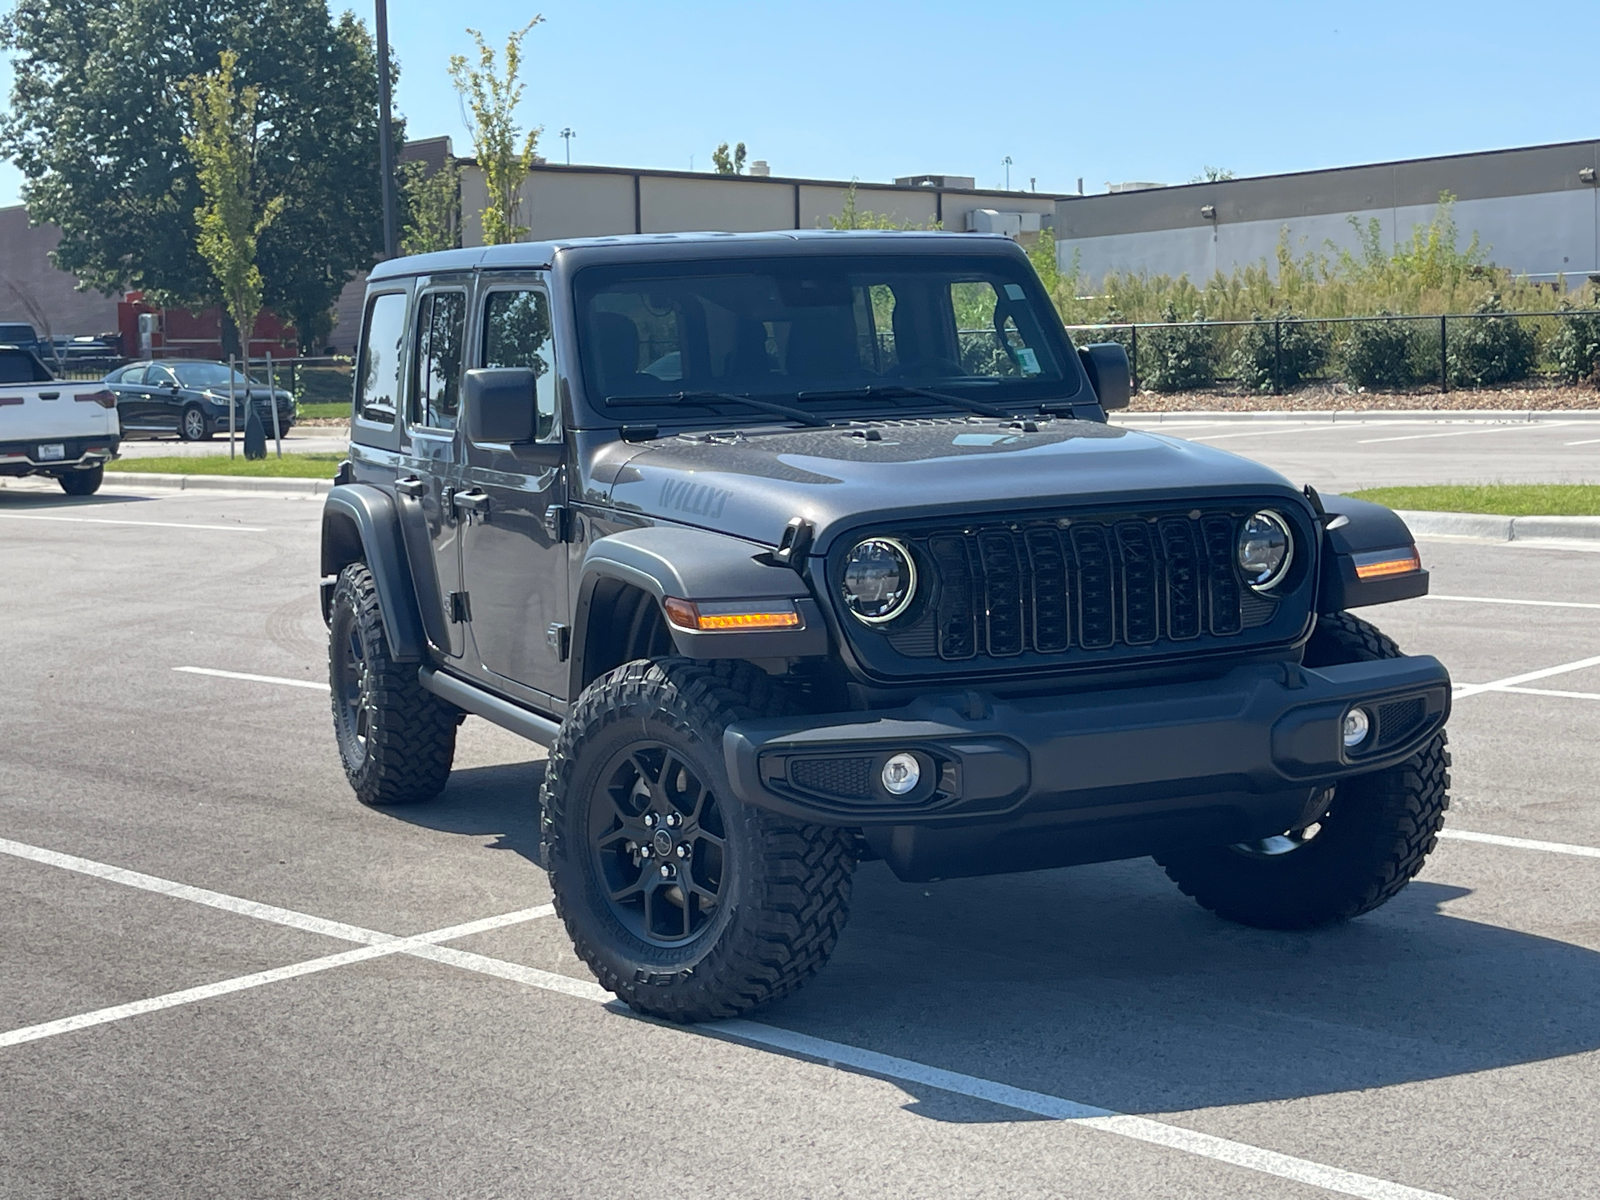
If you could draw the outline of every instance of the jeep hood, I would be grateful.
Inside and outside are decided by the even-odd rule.
[[[1257,463],[1198,443],[1081,420],[1041,420],[1034,431],[1000,420],[937,419],[873,426],[880,440],[868,440],[863,429],[834,428],[668,437],[646,444],[617,471],[607,499],[617,508],[775,546],[788,520],[799,515],[814,523],[819,553],[840,530],[925,516],[965,516],[1087,503],[1108,505],[1242,495],[1299,495],[1284,477]]]

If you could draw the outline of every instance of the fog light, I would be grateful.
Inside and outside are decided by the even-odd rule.
[[[1360,745],[1367,739],[1371,725],[1370,717],[1364,709],[1354,708],[1345,715],[1343,723],[1343,743],[1346,748],[1354,748]]]
[[[909,753],[901,752],[893,755],[884,763],[881,773],[881,781],[886,791],[895,796],[903,796],[915,789],[920,779],[920,767],[915,757]]]

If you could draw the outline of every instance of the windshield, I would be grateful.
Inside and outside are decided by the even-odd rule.
[[[168,364],[183,386],[191,388],[228,388],[230,371],[228,364],[200,362],[196,363],[178,363]],[[234,369],[235,387],[246,386],[244,374]],[[249,386],[266,387],[263,381],[251,377]]]
[[[997,256],[939,255],[805,257],[593,267],[579,273],[576,284],[583,366],[589,394],[603,410],[608,397],[635,399],[684,392],[743,393],[825,406],[824,393],[899,386],[962,391],[976,399],[1041,402],[1071,397],[1081,385],[1078,364],[1061,360],[1068,348],[1057,317],[1027,265]],[[886,410],[927,403],[914,397],[877,395],[849,402],[850,409]],[[638,403],[615,407],[615,415],[638,419]]]

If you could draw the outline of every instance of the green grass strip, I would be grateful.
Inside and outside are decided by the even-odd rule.
[[[1600,484],[1493,484],[1489,485],[1445,485],[1372,488],[1351,493],[1355,497],[1403,510],[1457,512],[1513,516],[1600,516]]]
[[[300,403],[297,408],[298,416],[302,419],[350,418],[351,414],[351,402],[346,400],[341,402],[321,403]]]
[[[253,461],[245,459],[242,455],[230,458],[226,453],[197,456],[183,456],[123,458],[108,464],[108,471],[168,474],[331,479],[343,457],[335,453],[287,453],[280,459],[275,456],[269,444],[268,458]]]

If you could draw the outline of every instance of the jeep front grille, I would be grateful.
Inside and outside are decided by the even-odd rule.
[[[850,629],[857,645],[885,644],[902,658],[961,663],[984,659],[1085,659],[1116,651],[1184,652],[1258,630],[1273,622],[1283,606],[1281,597],[1261,597],[1243,584],[1234,563],[1238,524],[1255,506],[1239,506],[1239,510],[1024,519],[918,533],[897,532],[927,567],[928,587],[906,618],[880,630]]]

